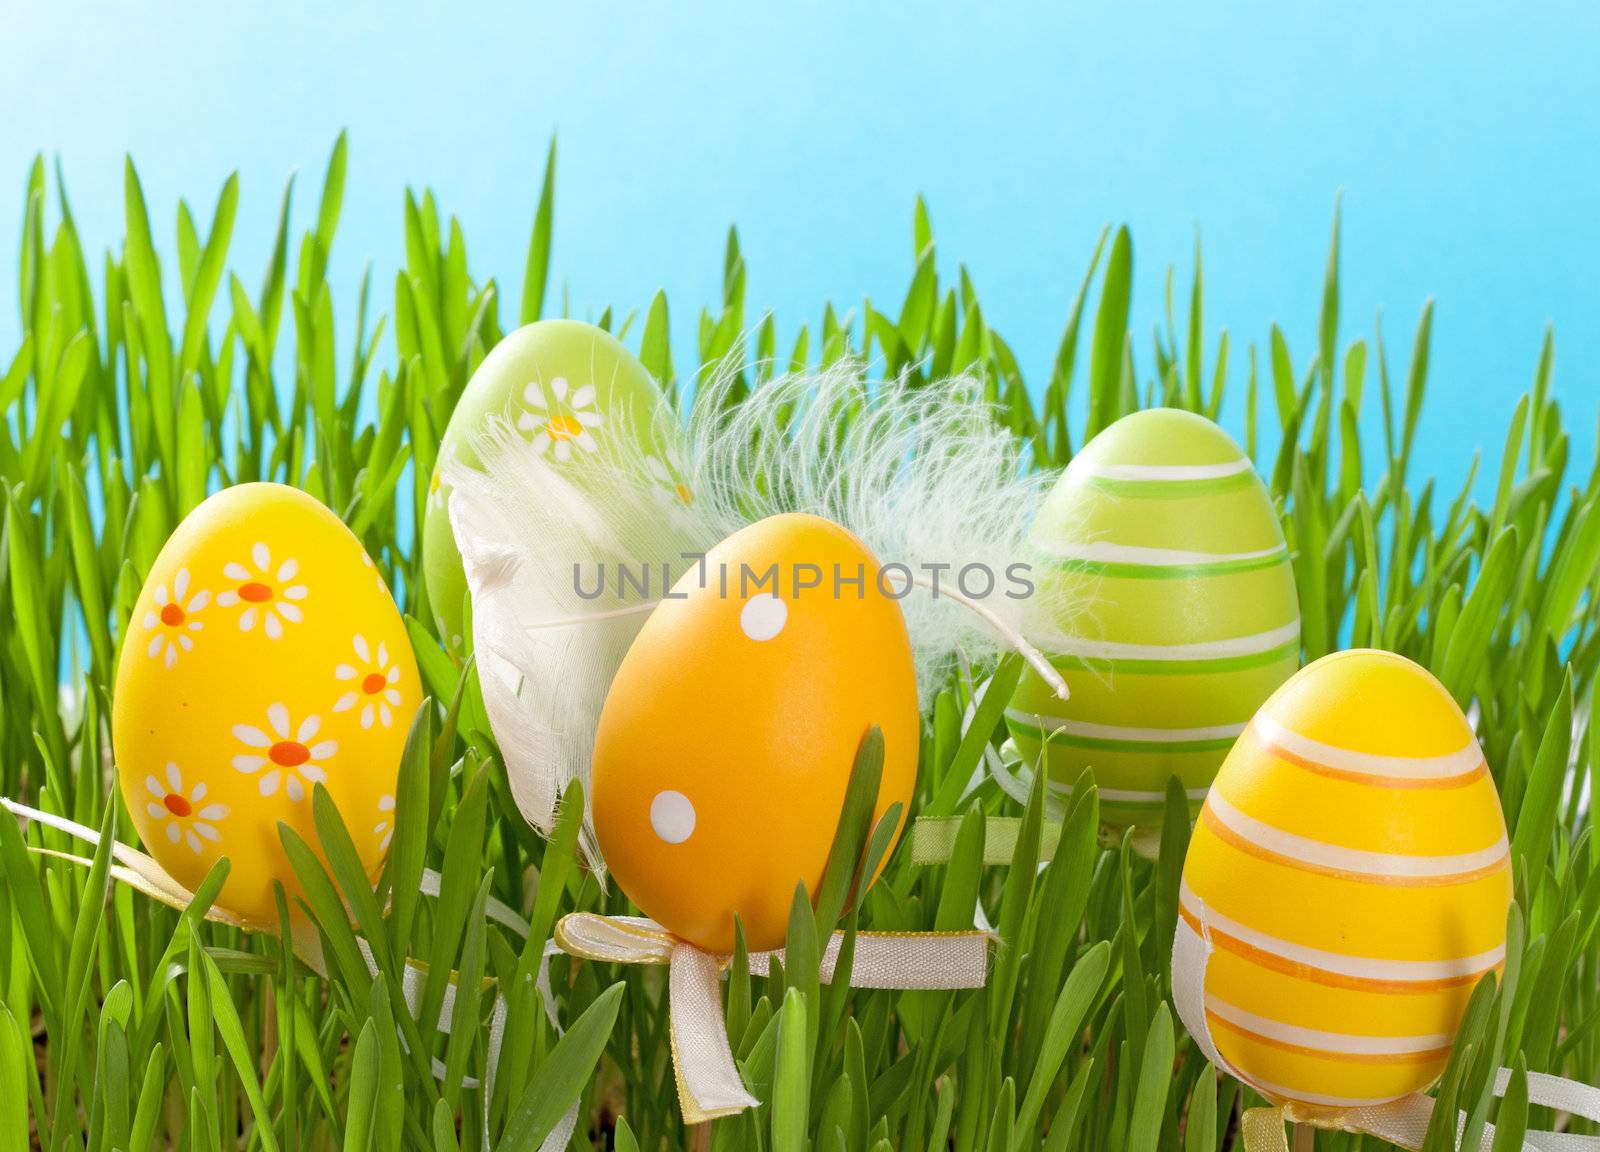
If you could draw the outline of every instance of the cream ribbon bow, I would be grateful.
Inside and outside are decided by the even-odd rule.
[[[1202,905],[1199,932],[1182,917],[1177,924],[1172,959],[1172,991],[1178,1013],[1195,1042],[1213,1064],[1275,1102],[1273,1106],[1246,1110],[1240,1125],[1246,1152],[1290,1152],[1284,1122],[1316,1128],[1372,1135],[1414,1152],[1423,1146],[1436,1100],[1418,1091],[1381,1105],[1354,1107],[1318,1107],[1282,1100],[1249,1079],[1219,1054],[1210,1032],[1204,1006],[1204,980],[1213,946]],[[1529,1104],[1548,1107],[1600,1123],[1600,1089],[1555,1076],[1530,1072],[1527,1077]],[[1600,1137],[1528,1130],[1522,1148],[1538,1152],[1600,1152]],[[1497,1074],[1493,1091],[1503,1096],[1511,1073],[1502,1067]],[[1480,1147],[1488,1149],[1494,1137],[1494,1125],[1485,1125]],[[1464,1114],[1458,1117],[1456,1137],[1458,1144],[1467,1120]]]
[[[761,1104],[746,1088],[735,1063],[725,1025],[720,980],[732,957],[709,953],[677,937],[650,919],[573,912],[557,923],[554,941],[568,955],[599,962],[667,966],[671,1047],[683,1121],[691,1125],[738,1113]],[[849,978],[851,987],[908,990],[949,990],[981,987],[986,979],[990,934],[978,931],[857,934]],[[845,934],[835,931],[821,955],[820,978],[825,984],[833,980]],[[750,972],[765,976],[774,958],[783,959],[782,950],[748,954]]]

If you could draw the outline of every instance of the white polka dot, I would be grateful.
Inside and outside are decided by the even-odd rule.
[[[742,608],[740,621],[743,632],[752,640],[763,641],[772,639],[782,631],[786,623],[788,613],[786,603],[773,594],[760,594],[749,599]]]
[[[678,844],[688,839],[694,830],[696,822],[696,812],[690,800],[680,792],[668,790],[659,793],[653,798],[650,809],[652,827],[660,839],[669,844]]]

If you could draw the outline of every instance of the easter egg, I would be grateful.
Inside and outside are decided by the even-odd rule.
[[[1296,674],[1264,705],[1222,765],[1193,834],[1180,887],[1180,914],[1198,932],[1203,924],[1214,946],[1204,980],[1204,1012],[1217,1049],[1234,1070],[1270,1097],[1313,1105],[1351,1107],[1387,1101],[1426,1087],[1441,1074],[1474,983],[1503,963],[1512,880],[1505,824],[1497,792],[1471,728],[1452,698],[1426,670],[1396,654],[1363,650],[1325,656]]]
[[[449,488],[441,473],[451,459],[482,466],[473,441],[496,418],[507,420],[541,452],[578,472],[602,462],[607,442],[622,438],[654,446],[662,395],[648,371],[615,337],[595,326],[574,320],[552,319],[531,323],[505,336],[488,354],[463,391],[444,434],[430,486],[422,538],[424,574],[439,633],[451,650],[461,656],[469,645],[464,619],[467,588],[462,562],[447,515]],[[681,484],[675,454],[666,447],[650,447],[650,467],[672,488]]]
[[[1048,604],[1051,657],[1072,695],[1064,702],[1031,670],[1025,673],[1006,716],[1018,750],[1029,765],[1043,761],[1055,783],[1071,787],[1086,767],[1094,769],[1103,820],[1114,826],[1158,826],[1170,777],[1180,779],[1195,810],[1233,742],[1256,709],[1299,665],[1299,614],[1291,565],[1269,494],[1247,458],[1223,430],[1203,417],[1176,409],[1150,409],[1126,416],[1101,432],[1070,462],[1041,507],[1028,536],[1036,584]]]
[[[278,824],[283,821],[316,847],[311,795],[316,784],[324,784],[350,832],[363,866],[375,877],[392,837],[398,769],[409,725],[422,697],[416,664],[400,614],[359,541],[331,511],[303,492],[278,484],[250,483],[226,489],[205,500],[184,519],[157,556],[132,611],[119,659],[113,710],[113,742],[121,791],[141,840],[170,875],[192,891],[220,857],[229,857],[231,869],[217,905],[254,924],[278,923],[272,881],[281,881],[291,899],[300,890],[281,848]]]
[[[683,575],[641,628],[618,669],[599,718],[592,770],[592,815],[600,847],[620,886],[646,914],[682,938],[713,952],[731,952],[737,913],[752,951],[782,947],[797,882],[815,895],[835,833],[849,777],[861,741],[874,724],[883,730],[884,760],[875,818],[899,801],[903,819],[914,788],[920,731],[914,667],[903,613],[879,582],[879,563],[857,538],[833,522],[805,514],[771,516],[732,534]]]

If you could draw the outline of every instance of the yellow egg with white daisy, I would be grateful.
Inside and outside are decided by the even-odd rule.
[[[281,881],[291,898],[300,890],[282,851],[278,825],[285,822],[315,847],[312,793],[321,784],[336,804],[367,872],[375,877],[393,834],[395,782],[409,722],[421,699],[417,669],[400,614],[359,541],[331,511],[303,492],[277,484],[245,484],[219,492],[191,511],[164,546],[149,573],[123,638],[113,705],[113,743],[120,785],[139,837],[164,870],[191,891],[224,855],[232,866],[217,905],[241,920],[266,927],[277,920],[273,881]]]

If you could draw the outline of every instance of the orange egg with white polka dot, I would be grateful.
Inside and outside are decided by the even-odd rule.
[[[896,586],[862,542],[837,524],[815,516],[784,513],[731,534],[681,577],[643,626],[621,664],[600,715],[593,762],[592,812],[601,850],[621,887],[643,912],[675,934],[709,951],[731,951],[737,914],[752,950],[782,947],[797,882],[816,895],[857,750],[873,724],[882,728],[885,759],[875,815],[899,801],[903,818],[914,788],[920,729],[913,660]]]
[[[358,539],[331,511],[304,492],[277,484],[246,484],[223,490],[195,507],[166,542],[148,575],[123,637],[113,707],[113,743],[122,793],[142,843],[174,880],[192,891],[221,856],[232,865],[217,906],[252,925],[271,926],[278,920],[272,882],[281,880],[292,901],[300,890],[281,848],[278,825],[286,822],[316,849],[311,795],[318,784],[329,790],[369,874],[376,876],[392,837],[398,767],[410,721],[422,698],[414,657],[398,610]]]

